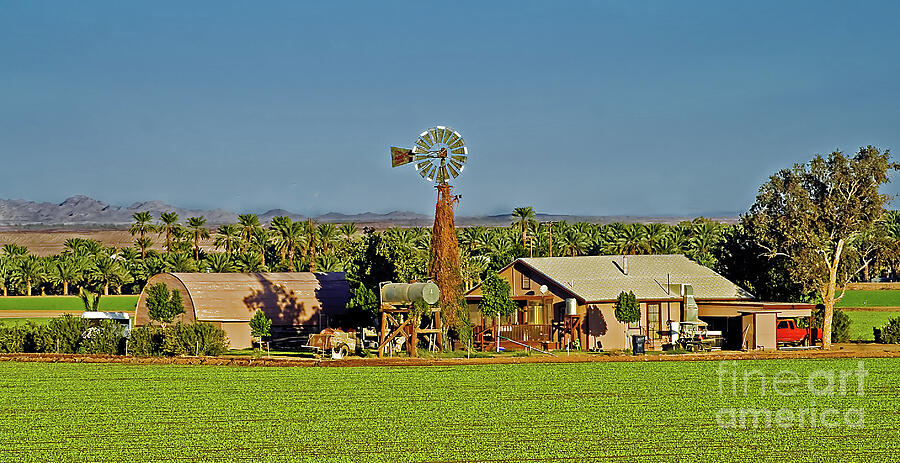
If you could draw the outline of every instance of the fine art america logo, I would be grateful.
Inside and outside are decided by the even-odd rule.
[[[719,397],[757,397],[761,399],[767,397],[810,397],[809,401],[797,400],[798,408],[722,408],[716,414],[716,420],[719,426],[726,428],[761,428],[765,427],[792,428],[810,428],[817,427],[834,428],[843,426],[855,428],[864,427],[865,416],[863,408],[831,408],[818,406],[815,398],[865,396],[865,379],[868,373],[863,361],[859,361],[855,370],[815,370],[804,376],[792,370],[781,370],[773,375],[751,369],[739,369],[736,361],[722,361],[717,367]]]

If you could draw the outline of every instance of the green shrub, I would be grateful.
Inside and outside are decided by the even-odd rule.
[[[900,344],[900,317],[897,317],[889,320],[888,324],[876,330],[876,333],[880,332],[880,336],[876,336],[878,342],[889,344]]]
[[[619,322],[626,323],[631,323],[638,322],[641,316],[640,307],[633,292],[629,291],[627,294],[623,291],[619,295],[616,302],[614,315]]]
[[[120,324],[112,320],[105,319],[100,321],[99,325],[87,329],[84,334],[82,342],[81,350],[86,353],[91,354],[96,354],[119,355],[124,354],[125,344],[124,327]]]
[[[161,327],[154,325],[146,325],[134,328],[131,332],[130,338],[128,341],[128,351],[131,355],[144,357],[149,356],[157,356],[162,354],[162,349],[164,341],[164,333]]]
[[[53,336],[49,325],[45,324],[36,324],[29,321],[26,325],[27,334],[25,352],[44,353],[56,353],[56,342]]]
[[[207,323],[186,324],[179,322],[165,328],[162,350],[163,355],[198,355],[215,356],[220,355],[227,350],[228,344],[224,330]]]
[[[833,343],[844,342],[850,341],[850,326],[852,321],[848,315],[842,310],[835,308],[833,312],[831,337]],[[824,324],[824,306],[820,304],[814,313],[814,318],[813,327],[818,328],[822,328]]]
[[[50,346],[44,346],[49,348],[46,352],[57,352],[57,345],[59,353],[78,353],[82,343],[84,332],[89,328],[90,324],[88,320],[67,314],[63,316],[51,319],[48,325],[49,329]]]
[[[24,352],[27,335],[27,330],[23,327],[15,324],[13,325],[0,325],[0,352],[7,353],[19,353]]]

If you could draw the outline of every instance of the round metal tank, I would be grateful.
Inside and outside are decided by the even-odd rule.
[[[391,283],[387,284],[382,287],[382,301],[386,303],[395,304],[405,304],[415,302],[422,301],[428,304],[434,304],[439,300],[440,292],[436,284],[432,282],[426,282],[424,283],[414,283],[410,284],[404,283]]]
[[[568,298],[565,300],[566,308],[566,315],[573,315],[571,316],[577,315],[577,300],[574,298]]]

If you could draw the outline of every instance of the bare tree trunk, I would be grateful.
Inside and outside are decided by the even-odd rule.
[[[68,295],[68,283],[67,281],[63,281],[63,295]]]
[[[31,283],[30,281],[26,281],[26,294],[27,296],[31,296],[32,288]]]
[[[823,349],[830,350],[832,346],[831,338],[832,334],[832,325],[837,271],[844,243],[844,239],[839,239],[832,262],[829,262],[829,280],[826,287],[823,292],[824,315],[823,324]]]
[[[104,285],[104,295],[109,295],[109,284],[107,283],[105,284]]]

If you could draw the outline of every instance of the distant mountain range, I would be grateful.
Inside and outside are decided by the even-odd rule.
[[[164,212],[176,212],[183,222],[189,217],[204,216],[207,220],[207,225],[212,226],[237,222],[239,214],[221,209],[203,210],[181,208],[158,201],[138,202],[126,207],[110,205],[86,196],[72,196],[61,203],[38,202],[23,200],[0,200],[0,227],[13,228],[120,228],[132,223],[132,215],[137,212],[151,212],[155,217]],[[433,222],[432,216],[406,211],[394,211],[382,214],[369,212],[354,214],[331,212],[310,218],[318,222],[329,223],[354,222],[362,226],[388,227],[393,226],[430,226]],[[676,223],[694,217],[597,216],[589,216],[537,214],[538,221],[555,221],[605,223],[616,222],[645,222]],[[508,225],[512,220],[509,214],[479,216],[458,216],[455,223],[459,226],[472,226],[476,225],[493,226]],[[288,216],[295,220],[305,220],[309,217],[281,209],[273,209],[257,215],[262,223],[267,223],[275,216]],[[737,216],[709,217],[724,222],[737,222]]]

